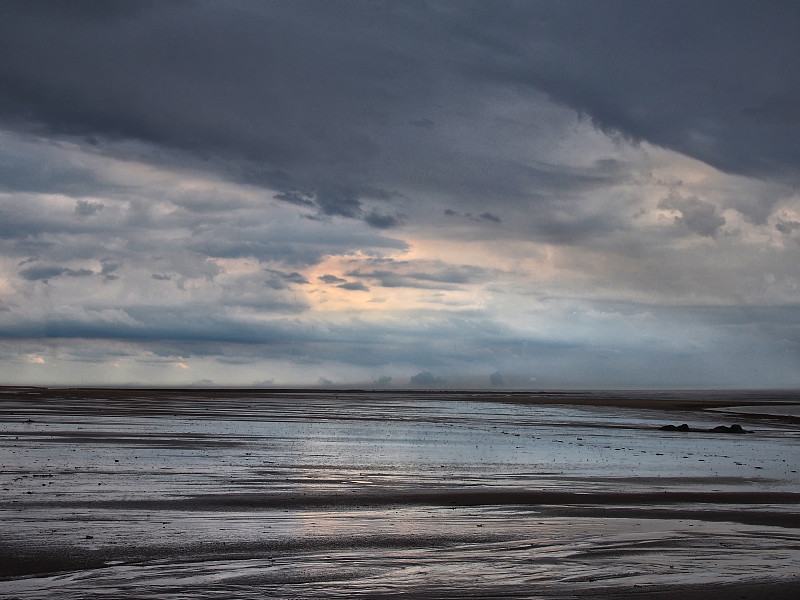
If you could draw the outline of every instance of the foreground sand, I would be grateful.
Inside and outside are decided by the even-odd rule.
[[[765,395],[598,393],[477,395],[460,393],[379,394],[359,392],[313,392],[5,389],[0,396],[0,457],[2,461],[0,595],[19,598],[425,597],[610,598],[800,598],[800,487],[797,473],[799,428],[791,415],[769,415],[770,407],[798,405],[795,395],[784,393]],[[762,406],[742,423],[754,433],[740,436],[660,432],[658,424],[688,422],[699,429],[730,422],[730,415],[708,411],[754,405]]]

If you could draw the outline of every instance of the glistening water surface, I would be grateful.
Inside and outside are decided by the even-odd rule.
[[[20,598],[140,598],[455,596],[538,597],[702,582],[793,581],[800,568],[800,480],[798,473],[800,426],[789,417],[739,414],[735,417],[751,434],[709,433],[715,425],[731,423],[733,415],[703,408],[736,411],[738,406],[797,406],[797,396],[789,393],[648,393],[644,392],[532,394],[321,392],[62,391],[5,389],[0,406],[2,576],[0,594]],[[667,424],[689,423],[692,432],[660,431]]]

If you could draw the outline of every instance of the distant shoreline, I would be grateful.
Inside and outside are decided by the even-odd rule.
[[[702,390],[511,390],[456,390],[325,388],[247,388],[141,387],[72,387],[0,386],[0,401],[9,397],[54,401],[93,398],[108,400],[131,398],[143,399],[174,395],[186,398],[234,398],[244,396],[250,398],[280,398],[322,395],[356,401],[360,396],[389,399],[399,397],[453,401],[473,401],[539,405],[589,406],[672,411],[697,411],[740,407],[765,406],[800,406],[800,390],[789,389],[741,390],[730,389]],[[799,423],[800,418],[790,415],[760,414],[754,411],[746,413],[747,418],[758,419],[766,418]]]

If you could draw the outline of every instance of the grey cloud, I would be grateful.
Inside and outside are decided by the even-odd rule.
[[[428,118],[423,118],[421,119],[417,119],[409,121],[409,124],[415,127],[426,129],[434,126],[434,122]]]
[[[416,386],[437,386],[443,384],[444,380],[441,378],[428,371],[423,371],[413,375],[410,379],[410,384]]]
[[[0,191],[22,193],[57,193],[61,195],[79,198],[92,195],[100,187],[117,190],[118,188],[102,177],[91,164],[82,164],[71,159],[68,149],[45,137],[30,137],[16,135],[7,130],[0,130]],[[77,214],[81,207],[76,207]]]
[[[778,231],[785,235],[790,235],[796,230],[800,229],[800,222],[787,219],[779,218],[775,226]]]
[[[19,275],[24,279],[31,281],[42,281],[46,283],[50,280],[61,276],[78,277],[84,277],[96,274],[88,269],[79,269],[75,270],[63,267],[42,265],[43,266],[35,266],[20,270]]]
[[[463,284],[470,283],[475,277],[487,273],[484,269],[477,267],[460,267],[452,266],[433,272],[415,272],[409,273],[409,277],[417,280],[446,283]]]
[[[331,360],[349,364],[373,366],[397,364],[439,364],[448,359],[436,345],[421,342],[433,331],[443,340],[468,339],[479,331],[473,324],[466,328],[445,318],[418,327],[407,323],[388,325],[302,323],[294,319],[273,318],[268,321],[250,319],[237,311],[236,315],[229,314],[217,304],[188,303],[180,306],[137,305],[115,310],[112,317],[105,316],[105,311],[89,311],[81,318],[55,314],[45,320],[0,320],[0,339],[50,339],[52,343],[66,344],[76,340],[114,341],[148,348],[159,355],[214,356],[290,359],[313,362]],[[427,348],[421,353],[419,345],[405,343],[411,336]]]
[[[192,193],[174,194],[169,196],[169,200],[174,204],[192,213],[197,214],[228,212],[238,208],[246,207],[248,204],[243,198],[227,193],[223,193],[215,190],[202,192],[193,191]]]
[[[71,277],[83,277],[90,276],[95,274],[93,270],[83,268],[78,270],[67,269],[64,274]]]
[[[292,204],[310,207],[315,206],[315,204],[311,198],[296,191],[284,191],[275,195],[276,199]]]
[[[739,183],[738,189],[731,192],[725,205],[736,210],[750,223],[757,225],[765,225],[777,205],[791,197],[793,191],[791,187],[759,182],[759,185],[754,185],[754,182],[745,180]]]
[[[41,237],[46,234],[71,234],[76,235],[93,233],[104,230],[102,226],[96,223],[94,219],[83,219],[63,218],[75,213],[60,213],[53,210],[48,203],[35,195],[18,194],[4,200],[0,206],[0,239],[11,239],[26,242],[42,242]]]
[[[220,301],[220,305],[226,307],[234,307],[240,309],[246,309],[251,314],[255,314],[276,316],[284,314],[301,314],[307,311],[309,307],[307,303],[301,299],[278,294],[254,294],[248,291],[233,290],[223,295]]]
[[[268,226],[257,220],[243,223],[223,222],[209,227],[202,234],[196,235],[185,244],[187,248],[204,255],[222,258],[254,258],[264,263],[275,262],[296,265],[317,264],[324,255],[360,250],[366,253],[373,249],[404,249],[408,247],[406,241],[378,234],[366,234],[353,229],[328,227],[323,223],[311,221],[293,222],[291,228]]]
[[[300,206],[316,207],[321,215],[331,217],[343,217],[357,219],[361,219],[372,227],[379,229],[387,229],[399,225],[397,218],[374,211],[364,212],[362,200],[368,198],[387,201],[396,195],[387,191],[368,186],[360,186],[348,184],[332,184],[325,182],[319,182],[316,191],[307,193],[301,193],[295,190],[286,191],[276,194],[276,199]]]
[[[282,275],[285,280],[293,283],[302,284],[309,284],[308,280],[302,275],[296,272],[288,273]]]
[[[746,116],[767,122],[776,123],[794,123],[800,121],[800,98],[796,97],[777,97],[773,96],[764,100],[760,106],[744,107],[743,112]]]
[[[304,276],[297,272],[287,273],[279,270],[271,269],[266,269],[264,270],[272,276],[266,283],[267,286],[277,290],[285,289],[289,288],[291,283],[302,285],[308,284],[309,282]]]
[[[556,296],[646,296],[649,302],[793,302],[796,297],[798,238],[795,186],[800,180],[799,70],[790,58],[800,54],[800,13],[789,3],[678,1],[485,3],[309,2],[33,2],[3,2],[0,36],[0,252],[18,265],[4,274],[14,283],[85,277],[86,296],[46,298],[55,286],[20,285],[0,317],[0,337],[49,337],[68,348],[73,340],[107,340],[177,355],[241,355],[240,363],[265,357],[305,364],[333,361],[371,367],[396,379],[428,368],[453,381],[459,368],[484,386],[495,368],[506,382],[570,383],[570,364],[593,365],[574,377],[585,383],[614,380],[614,363],[591,343],[552,335],[533,340],[496,326],[487,315],[451,313],[424,295],[437,312],[410,310],[398,323],[335,325],[306,305],[304,268],[330,257],[357,256],[348,274],[316,280],[354,290],[400,287],[468,291],[472,285],[507,319],[541,286]],[[630,221],[661,193],[650,170],[683,159],[637,142],[666,147],[739,175],[713,190],[721,174],[676,186],[660,207],[675,212],[675,228]],[[797,337],[793,310],[773,319],[758,312],[726,315],[711,311],[692,318],[750,349],[738,326],[796,358]],[[534,286],[529,275],[443,263],[387,260],[412,247],[431,253],[426,236],[482,242],[470,248],[479,264],[545,265]],[[607,342],[631,361],[618,369],[660,383],[685,371],[703,383],[703,364],[643,343],[632,349]],[[719,238],[733,209],[743,217],[743,235],[726,237],[718,255],[699,262],[687,234]],[[792,241],[755,254],[744,235],[767,225]],[[111,294],[141,306],[96,308]],[[691,310],[664,315],[664,333]],[[149,306],[153,297],[187,306]],[[588,337],[597,323],[579,323]],[[73,267],[101,264],[100,271]]]
[[[369,288],[360,282],[347,282],[338,285],[335,287],[351,291],[369,291]]]
[[[444,215],[448,217],[461,217],[475,222],[488,221],[494,223],[501,223],[502,219],[496,215],[487,211],[475,217],[471,212],[462,213],[449,208],[444,210]]]
[[[108,281],[118,279],[118,276],[113,274],[119,267],[119,265],[115,263],[104,262],[102,265],[100,274]]]
[[[88,277],[95,274],[91,269],[68,269],[63,273],[68,277]]]
[[[429,289],[458,289],[458,286],[484,280],[490,276],[490,272],[480,267],[443,265],[440,261],[431,262],[387,261],[374,261],[374,264],[383,264],[392,268],[368,270],[353,270],[346,273],[347,277],[376,280],[380,286],[389,288],[402,287]]]
[[[725,218],[717,213],[715,205],[702,201],[696,197],[683,198],[678,193],[673,193],[666,198],[659,202],[659,207],[680,212],[680,216],[675,216],[675,223],[683,225],[691,231],[699,235],[709,237],[716,237],[721,227],[726,223]]]
[[[95,143],[127,138],[201,154],[209,151],[220,156],[229,173],[245,179],[262,179],[283,190],[293,179],[313,186],[319,208],[328,215],[359,216],[359,190],[338,174],[306,177],[295,168],[320,158],[334,163],[351,162],[372,152],[372,141],[352,128],[353,121],[375,122],[374,89],[358,98],[364,75],[371,71],[378,75],[388,64],[379,60],[380,50],[365,53],[362,42],[336,42],[343,37],[314,34],[315,43],[309,45],[303,12],[312,20],[321,7],[313,5],[292,7],[243,3],[233,11],[220,4],[206,3],[203,11],[208,20],[198,17],[201,12],[178,3],[152,3],[120,18],[100,22],[83,14],[77,5],[66,22],[51,19],[49,14],[6,6],[3,32],[9,51],[2,66],[4,95],[3,114],[8,125],[25,120],[51,133],[83,136]],[[46,48],[27,44],[37,34],[50,40]],[[146,104],[139,100],[144,84],[150,90]],[[65,60],[82,68],[61,69]],[[236,38],[237,51],[226,40]],[[185,33],[176,39],[175,27]],[[248,166],[234,164],[243,158]]]
[[[132,342],[161,342],[165,341],[246,343],[265,342],[264,337],[258,335],[254,330],[248,333],[243,325],[231,327],[232,323],[219,319],[214,320],[206,319],[193,323],[181,318],[175,318],[179,314],[175,310],[160,308],[160,315],[150,315],[147,307],[139,307],[129,312],[139,318],[137,326],[122,322],[110,322],[99,320],[82,320],[52,317],[46,321],[36,322],[17,320],[14,324],[0,327],[0,337],[8,339],[27,338],[75,339],[114,340]],[[170,325],[167,321],[170,316],[173,321]],[[228,333],[224,333],[224,327],[229,327]]]
[[[332,189],[321,191],[316,198],[316,202],[323,214],[331,216],[340,216],[344,217],[355,218],[361,215],[361,205],[357,192],[346,189]]]
[[[15,340],[42,338],[65,349],[71,347],[69,339],[124,342],[130,355],[140,355],[143,348],[161,357],[222,356],[241,364],[272,358],[310,365],[328,361],[374,369],[418,372],[410,383],[418,387],[439,387],[447,381],[457,387],[463,382],[486,386],[487,361],[502,361],[504,385],[528,387],[533,375],[544,388],[568,385],[670,385],[677,369],[688,384],[739,385],[751,382],[754,369],[765,369],[759,380],[782,384],[796,380],[796,366],[800,353],[800,329],[785,324],[798,322],[799,307],[696,307],[692,309],[648,306],[634,307],[627,303],[618,305],[619,318],[608,321],[599,332],[595,331],[596,340],[573,338],[575,327],[593,329],[586,310],[570,321],[569,331],[541,337],[523,336],[487,319],[459,314],[418,315],[422,320],[377,324],[356,323],[339,324],[303,323],[295,319],[250,320],[221,313],[219,305],[141,306],[123,310],[129,319],[118,321],[108,319],[56,317],[46,320],[9,320],[0,315],[0,339]],[[752,355],[742,356],[729,350],[744,343],[761,359],[754,364]],[[586,306],[603,314],[615,314],[615,306]],[[746,310],[751,327],[742,328],[742,310]],[[645,338],[632,353],[631,340]],[[670,322],[669,331],[652,326]],[[690,341],[696,337],[704,341],[701,346]]]
[[[202,9],[181,3],[143,3],[101,21],[77,8],[60,7],[62,17],[8,3],[0,29],[6,50],[1,57],[3,100],[0,119],[9,127],[89,139],[105,152],[121,151],[117,141],[130,139],[181,152],[236,179],[268,185],[286,202],[318,209],[322,215],[361,219],[378,228],[393,225],[385,213],[364,211],[364,199],[391,197],[385,190],[420,180],[458,196],[461,189],[520,199],[532,188],[599,185],[621,175],[613,161],[582,172],[557,170],[527,161],[528,169],[519,167],[517,157],[507,156],[492,163],[447,144],[445,137],[423,146],[408,130],[427,135],[437,131],[452,98],[478,110],[484,93],[511,88],[529,94],[532,106],[541,102],[541,93],[589,116],[602,127],[683,152],[732,172],[798,181],[796,98],[800,97],[800,77],[784,57],[798,54],[798,13],[788,5],[653,2],[639,5],[616,1],[590,6],[580,3],[507,3],[499,10],[479,2],[402,6],[380,2],[331,5],[313,2],[202,3]],[[522,139],[536,130],[518,126],[508,133]],[[83,67],[64,71],[65,61]]]
[[[93,215],[102,210],[105,206],[100,202],[93,202],[85,200],[78,200],[74,210],[75,215],[83,217]]]
[[[317,279],[325,283],[331,284],[338,283],[343,283],[347,281],[347,280],[331,274],[326,274],[318,277]]]
[[[364,221],[371,226],[380,229],[387,229],[395,227],[400,224],[395,217],[388,215],[382,215],[375,212],[371,212],[364,217]]]
[[[788,69],[785,57],[800,55],[800,42],[794,34],[800,24],[800,13],[790,4],[773,5],[767,10],[757,2],[741,1],[728,3],[659,1],[640,4],[609,2],[591,8],[579,3],[534,4],[492,14],[485,10],[486,23],[481,32],[495,39],[507,39],[518,65],[507,64],[507,78],[545,90],[555,98],[591,116],[601,127],[682,152],[729,172],[797,181],[800,173],[795,163],[800,122],[794,118],[800,93],[800,75]],[[538,35],[527,48],[517,45],[533,27]],[[765,119],[757,107],[773,118]]]
[[[381,287],[397,287],[410,286],[408,279],[393,271],[389,270],[382,270],[366,271],[354,270],[346,273],[349,277],[375,279]]]
[[[324,253],[321,249],[303,244],[297,244],[289,242],[280,243],[265,241],[241,241],[221,239],[204,242],[195,242],[188,244],[188,248],[211,257],[224,258],[254,258],[260,261],[268,262],[273,261],[284,261],[295,264],[314,264],[320,260]]]
[[[389,288],[404,287],[426,289],[456,289],[455,285],[440,281],[433,276],[427,276],[423,273],[417,273],[416,276],[406,275],[399,272],[389,270],[357,271],[349,271],[347,275],[352,277],[376,280],[381,287]]]
[[[288,287],[285,282],[284,282],[278,278],[273,278],[265,281],[265,285],[270,288],[276,290],[282,290]]]

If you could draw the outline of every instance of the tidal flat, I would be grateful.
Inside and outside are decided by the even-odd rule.
[[[189,390],[1,388],[0,403],[0,596],[7,598],[515,598],[716,597],[788,599],[800,597],[800,393],[783,391],[577,392],[462,392],[273,390]],[[740,424],[748,433],[717,433],[712,428]],[[689,431],[663,431],[669,425],[689,424]]]

